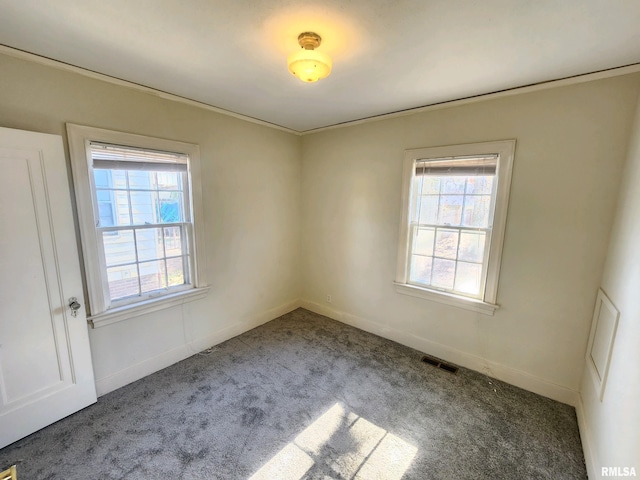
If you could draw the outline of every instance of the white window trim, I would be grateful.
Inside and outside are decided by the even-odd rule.
[[[67,129],[80,231],[90,313],[88,320],[93,327],[102,326],[204,297],[209,291],[205,276],[205,247],[199,145],[67,123]],[[94,204],[89,173],[91,155],[89,150],[91,141],[156,150],[183,153],[189,155],[190,192],[192,203],[193,239],[193,271],[191,277],[193,288],[173,292],[153,298],[146,298],[134,303],[106,308],[103,272],[101,265],[99,243],[94,217]]]
[[[505,232],[513,163],[516,141],[511,140],[442,146],[406,150],[403,165],[402,206],[395,287],[398,293],[426,299],[474,311],[492,316],[498,307],[497,300],[498,283]],[[482,300],[477,299],[429,288],[416,286],[408,283],[410,244],[410,205],[416,161],[451,157],[498,154],[499,158],[496,177],[498,181],[494,215],[485,288]]]

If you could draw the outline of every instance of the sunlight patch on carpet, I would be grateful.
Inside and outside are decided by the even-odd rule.
[[[336,403],[288,444],[253,475],[250,480],[262,480],[277,478],[285,480],[300,480],[310,469],[329,470],[345,478],[391,480],[400,480],[417,454],[417,448],[385,430],[352,412],[347,411],[340,403]]]

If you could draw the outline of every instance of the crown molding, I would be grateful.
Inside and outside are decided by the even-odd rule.
[[[408,109],[364,118],[300,132],[302,136],[334,129],[358,125],[431,111],[455,107],[468,104],[491,100],[508,96],[530,93],[542,90],[561,87],[640,72],[640,63],[628,65],[547,81],[468,97]]]
[[[207,110],[259,125],[268,127],[299,136],[301,132],[249,116],[237,113],[208,104],[132,82],[83,68],[70,64],[0,44],[0,53],[17,58],[41,64],[47,66],[79,74],[91,78],[140,91],[155,96],[168,100]]]
[[[0,53],[17,58],[68,71],[113,84],[133,89],[168,100],[177,102],[214,112],[252,123],[282,131],[299,136],[309,135],[329,130],[353,126],[430,111],[448,108],[510,96],[593,81],[640,72],[640,63],[633,64],[517,87],[494,92],[457,99],[359,119],[303,131],[288,128],[259,119],[227,110],[205,103],[97,72],[4,45],[0,44]]]

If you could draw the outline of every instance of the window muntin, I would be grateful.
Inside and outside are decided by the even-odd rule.
[[[410,230],[410,254],[408,283],[481,299],[488,265],[488,247],[490,242],[495,194],[495,175],[497,163],[497,155],[478,157],[443,158],[416,161],[412,192]]]
[[[403,174],[402,204],[396,279],[396,292],[492,315],[498,307],[496,301],[515,146],[515,140],[501,141],[414,149],[405,151]]]

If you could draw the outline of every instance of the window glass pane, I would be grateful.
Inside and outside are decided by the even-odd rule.
[[[139,264],[141,288],[142,293],[158,290],[166,287],[165,262],[163,259],[158,261],[145,262]]]
[[[177,172],[156,172],[157,181],[157,185],[158,189],[167,190],[182,190],[182,174]]]
[[[183,252],[182,227],[170,227],[164,228],[164,232],[165,250],[167,257],[182,255],[188,252]]]
[[[159,223],[175,223],[184,221],[184,215],[182,205],[182,192],[170,192],[160,191],[158,194],[158,219]]]
[[[419,223],[422,224],[435,224],[437,220],[438,201],[439,197],[436,195],[427,195],[421,197],[418,207]]]
[[[106,227],[113,226],[114,223],[113,218],[113,208],[112,203],[102,202],[98,204],[98,217],[99,215],[98,226],[101,227]]]
[[[150,171],[136,170],[128,170],[127,172],[129,184],[129,189],[155,189],[155,172]]]
[[[459,250],[458,256],[459,260],[481,263],[483,262],[485,244],[486,234],[485,232],[461,232]]]
[[[107,275],[108,279],[110,296],[111,300],[119,299],[135,295],[139,295],[139,287],[137,269],[135,265],[124,266],[107,268]]]
[[[435,228],[416,228],[416,234],[413,247],[413,252],[420,255],[424,255],[433,256]]]
[[[460,225],[462,214],[463,196],[459,195],[447,195],[440,197],[440,203],[438,219],[438,224],[443,225]]]
[[[133,223],[137,225],[152,224],[158,223],[156,219],[156,211],[155,207],[157,199],[157,192],[145,191],[141,192],[137,191],[131,191],[130,194]]]
[[[126,171],[122,170],[115,170],[111,169],[113,170],[108,170],[111,172],[111,176],[112,184],[113,188],[123,189],[127,189],[127,176]]]
[[[455,230],[449,230],[437,229],[435,240],[435,256],[447,258],[455,260],[457,255],[459,231]]]
[[[98,224],[99,227],[108,227],[114,225],[114,210],[113,205],[111,201],[99,201],[98,204],[98,217],[99,215]]]
[[[482,266],[478,264],[472,263],[458,262],[455,283],[455,290],[466,294],[477,295],[480,293]]]
[[[114,196],[115,210],[115,218],[117,226],[124,226],[131,225],[131,219],[130,210],[129,199],[127,191],[121,190],[117,190],[113,192]]]
[[[493,185],[494,176],[471,176],[467,178],[466,194],[491,194]]]
[[[184,272],[184,262],[187,258],[180,257],[174,258],[167,259],[166,263],[167,267],[168,285],[171,286],[183,285],[185,283]]]
[[[162,242],[162,233],[160,228],[144,228],[136,230],[136,244],[138,255],[138,261],[142,261],[159,259],[164,257],[164,252]]]
[[[450,176],[448,177],[441,177],[441,193],[446,194],[463,194],[465,191],[466,176]]]
[[[425,285],[429,285],[431,280],[432,263],[433,261],[432,257],[428,257],[416,255],[411,256],[410,281],[414,283],[419,283]]]
[[[111,186],[111,171],[109,170],[98,169],[94,169],[94,173],[95,185],[98,188],[107,188]]]
[[[111,194],[112,194],[111,190],[99,189],[96,191],[96,195],[99,202],[111,202]]]
[[[433,261],[433,265],[431,283],[433,286],[446,289],[452,289],[454,284],[455,268],[456,261],[434,258]]]
[[[422,179],[422,194],[439,194],[441,186],[441,177],[434,176],[428,175],[424,175],[417,177]]]
[[[463,225],[473,227],[488,227],[489,223],[489,219],[491,199],[491,195],[480,195],[478,196],[467,196],[465,205],[464,214]]]
[[[133,230],[123,230],[115,232],[102,232],[102,237],[103,241],[106,265],[109,266],[118,265],[128,263],[132,263],[136,261],[136,257]]]

